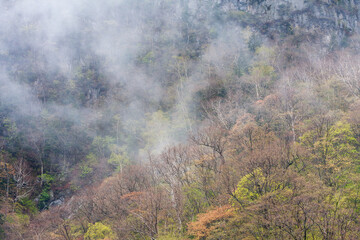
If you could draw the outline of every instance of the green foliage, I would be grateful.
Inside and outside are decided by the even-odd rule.
[[[2,134],[9,140],[10,140],[16,135],[17,129],[16,123],[12,121],[12,120],[8,118],[3,118],[1,124],[1,128],[3,132]]]
[[[71,230],[71,236],[75,238],[76,239],[82,239],[84,235],[84,230],[81,225],[71,223],[71,221],[69,221],[69,225]]]
[[[149,51],[145,56],[141,57],[139,57],[139,61],[144,64],[151,64],[154,60],[154,53],[153,51]]]
[[[93,153],[89,153],[86,157],[86,162],[90,164],[91,165],[93,165],[97,163],[97,158],[95,154]]]
[[[89,175],[93,173],[93,168],[88,165],[84,164],[85,165],[80,166],[81,174],[80,172],[80,177],[85,178],[89,176]]]
[[[32,200],[27,197],[26,197],[19,199],[15,204],[15,212],[20,213],[32,214],[36,214],[38,210],[37,209],[35,204]]]
[[[248,73],[249,73],[250,61],[249,56],[246,56],[245,53],[242,53],[238,58],[238,59],[235,65],[234,66],[234,74],[239,77],[240,77]]]
[[[39,177],[43,178],[41,179],[43,180],[43,184],[44,184],[48,186],[50,186],[52,184],[54,180],[54,176],[53,176],[49,174],[45,173]]]
[[[122,172],[123,167],[129,164],[130,162],[130,160],[126,151],[125,148],[121,147],[113,146],[112,148],[112,152],[109,159],[108,158],[108,163],[114,167],[117,172]]]
[[[271,66],[274,61],[275,57],[275,50],[274,48],[262,45],[263,46],[258,46],[255,51],[255,61],[256,59],[255,65],[267,65]],[[267,71],[268,75],[269,75],[273,74],[274,70],[275,69],[268,69]]]
[[[30,216],[26,214],[24,214],[18,213],[17,216],[19,224],[23,226],[28,226],[30,222]]]
[[[241,207],[245,206],[259,198],[261,193],[262,193],[261,186],[263,183],[265,179],[261,170],[262,169],[257,169],[241,178],[234,193],[234,197],[230,199],[234,207],[240,203]]]
[[[97,157],[94,153],[91,153],[87,155],[85,159],[80,165],[79,167],[81,172],[80,171],[80,176],[81,178],[85,178],[90,177],[94,170],[94,168],[97,163],[98,162]]]
[[[108,156],[109,156],[110,152],[110,149],[109,149],[114,140],[115,139],[109,136],[104,137],[96,136],[93,140],[92,145],[94,149],[94,151],[97,157],[104,158]],[[89,156],[88,154],[87,158],[91,157],[93,158],[93,156]],[[89,159],[88,159],[89,161],[93,159]]]
[[[46,207],[50,200],[50,192],[48,188],[44,188],[40,194],[39,196],[38,207],[41,211],[42,210]]]
[[[193,215],[201,212],[209,206],[208,202],[206,200],[206,196],[204,191],[197,185],[194,184],[189,186],[184,187],[183,192],[184,190],[184,194],[187,198],[187,200],[185,203],[185,214],[188,215],[189,219],[191,219],[195,216]]]
[[[54,180],[54,177],[49,174],[44,174],[40,176],[42,178],[43,182],[42,190],[39,196],[38,207],[41,210],[47,207],[47,205],[49,202],[51,197],[50,194],[51,186]]]
[[[172,233],[171,234],[165,235],[161,235],[158,237],[156,238],[159,240],[178,240],[179,238],[179,236],[177,236]]]
[[[8,197],[11,207],[0,207],[0,227],[16,233],[12,239],[31,237],[40,225],[44,239],[58,238],[58,233],[70,226],[72,236],[66,238],[83,239],[115,239],[113,228],[121,239],[181,239],[189,221],[193,221],[194,237],[202,239],[289,239],[290,235],[295,239],[357,239],[359,214],[360,133],[356,117],[339,121],[357,99],[347,88],[357,88],[359,63],[336,61],[338,52],[328,52],[320,45],[327,41],[327,37],[316,37],[316,31],[303,29],[289,40],[288,34],[296,33],[291,21],[271,20],[273,10],[288,15],[292,4],[267,5],[261,0],[247,0],[251,11],[237,11],[235,1],[174,1],[133,0],[117,2],[113,10],[96,12],[100,16],[91,17],[81,14],[81,31],[65,33],[66,38],[46,42],[46,30],[40,22],[9,26],[14,32],[1,41],[0,55],[6,80],[2,80],[0,106],[0,195]],[[345,34],[350,28],[348,15],[355,16],[357,8],[342,1],[335,4],[320,4],[323,8],[332,7],[344,16],[332,22]],[[69,187],[73,192],[84,189],[57,214],[42,222],[44,215],[56,213],[46,210],[53,190],[55,194],[68,196]],[[187,148],[174,158],[158,154],[165,148],[180,140]],[[18,86],[24,86],[26,94],[11,99],[7,91]],[[340,43],[343,34],[333,33],[329,45]],[[264,134],[252,127],[246,126],[247,118],[263,128]],[[43,172],[40,185],[31,180],[38,174],[40,164]],[[321,117],[333,109],[336,121]],[[321,54],[316,54],[310,46],[314,39]],[[27,235],[16,234],[20,228],[29,228]],[[359,49],[355,40],[347,38],[346,44],[354,44],[354,49]],[[222,208],[228,201],[229,194],[235,211],[230,207]],[[92,184],[93,197],[83,186]],[[311,236],[297,233],[310,228]],[[39,217],[33,200],[36,196],[38,200]],[[120,8],[125,9],[123,18],[117,16]],[[115,171],[113,177],[103,180],[110,175],[109,166]],[[57,56],[53,62],[42,55]],[[142,158],[150,152],[152,162]],[[267,18],[252,14],[261,11]],[[31,39],[45,40],[34,45]],[[347,236],[340,236],[340,231],[347,231]],[[25,192],[29,197],[18,199]],[[337,67],[344,67],[345,71],[338,71]],[[266,138],[267,133],[277,137]],[[10,221],[1,220],[6,215]]]
[[[84,236],[84,239],[87,240],[103,240],[108,239],[110,240],[115,239],[115,236],[113,232],[110,227],[107,226],[100,222],[96,222],[95,224],[89,224],[88,229]]]
[[[29,223],[30,223],[30,219],[29,215],[20,213],[15,213],[17,214],[8,214],[6,217],[5,222],[15,225],[19,225],[23,226],[28,227]]]
[[[275,76],[274,68],[272,66],[266,65],[259,65],[252,67],[250,70],[250,75],[254,76],[261,79],[267,78],[271,78]]]
[[[359,154],[357,150],[358,142],[354,135],[350,124],[343,121],[338,121],[326,132],[321,136],[316,136],[314,131],[307,132],[300,138],[302,143],[302,144],[313,149],[313,153],[311,155],[313,161],[319,170],[324,173],[324,180],[329,184],[340,184],[345,181],[344,176],[355,169],[355,167],[358,163]]]
[[[263,46],[256,48],[256,54],[254,58],[255,61],[251,67],[249,67],[249,84],[253,85],[255,89],[255,93],[258,100],[268,95],[270,90],[272,87],[277,76],[275,69],[273,66],[274,58],[274,49]]]

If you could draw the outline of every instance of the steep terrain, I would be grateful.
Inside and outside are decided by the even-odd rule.
[[[360,239],[359,181],[360,165],[360,29],[358,23],[360,5],[359,1],[248,0],[227,0],[207,1],[187,0],[57,1],[16,0],[0,2],[0,64],[0,239],[307,239]]]
[[[244,1],[219,1],[223,10],[233,15],[233,18],[238,19],[242,24],[246,24],[256,28],[258,31],[271,37],[275,35],[285,36],[293,34],[300,30],[307,32],[313,37],[320,38],[322,43],[328,45],[333,45],[344,44],[346,37],[354,33],[359,33],[359,28],[358,24],[359,18],[359,9],[360,3],[357,1],[322,1],[318,0],[310,1],[295,0],[285,1],[258,0]]]

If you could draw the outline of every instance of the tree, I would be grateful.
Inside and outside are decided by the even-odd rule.
[[[353,132],[349,123],[342,121],[338,121],[325,132],[323,134],[320,138],[312,142],[311,139],[314,132],[311,131],[304,134],[301,139],[304,144],[309,147],[313,147],[312,159],[318,171],[319,177],[325,181],[329,186],[338,186],[344,184],[344,176],[352,169],[359,154],[356,148],[358,144]],[[311,143],[314,145],[306,145]]]
[[[110,227],[107,226],[100,222],[98,222],[94,224],[89,224],[88,230],[87,231],[84,236],[85,239],[88,240],[99,240],[114,239],[115,237]]]
[[[183,232],[184,212],[185,196],[184,192],[184,188],[190,186],[193,181],[191,174],[191,163],[190,148],[186,146],[179,145],[179,146],[166,149],[159,157],[159,159],[151,160],[154,167],[155,174],[159,174],[161,179],[158,181],[163,181],[166,185],[164,186],[170,198],[171,204],[173,208],[175,213],[174,219],[176,219],[177,224],[179,233]]]
[[[255,88],[256,99],[259,100],[265,96],[266,96],[265,90],[270,88],[272,82],[276,76],[275,70],[273,66],[274,54],[274,50],[270,48],[264,46],[256,49],[256,55],[255,57],[256,61],[250,69],[249,71],[250,73],[249,77]]]
[[[211,236],[215,232],[221,232],[225,230],[224,227],[223,222],[227,222],[234,214],[233,210],[230,206],[226,206],[218,207],[205,213],[197,215],[197,220],[188,224],[189,234],[195,237],[195,239],[201,240],[202,239],[212,239]]]

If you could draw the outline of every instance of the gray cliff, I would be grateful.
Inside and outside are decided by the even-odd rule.
[[[323,36],[323,40],[330,41],[330,38],[340,38],[360,32],[359,24],[360,8],[360,0],[267,0],[219,0],[218,4],[232,19],[244,24],[255,28],[264,34],[271,36],[275,34],[286,35],[292,34],[299,29],[308,32],[318,33],[320,30]]]

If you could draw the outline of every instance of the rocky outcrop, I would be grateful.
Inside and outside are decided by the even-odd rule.
[[[64,199],[62,196],[61,198],[51,202],[49,205],[49,207],[53,207],[62,205],[64,203]]]
[[[360,33],[359,21],[360,11],[360,0],[220,0],[219,3],[222,9],[228,13],[233,19],[256,28],[263,33],[270,35],[275,33],[284,34],[291,34],[298,29],[304,29],[310,32],[315,32],[320,29],[323,34],[328,37],[332,35],[339,37],[348,36],[354,33]]]

